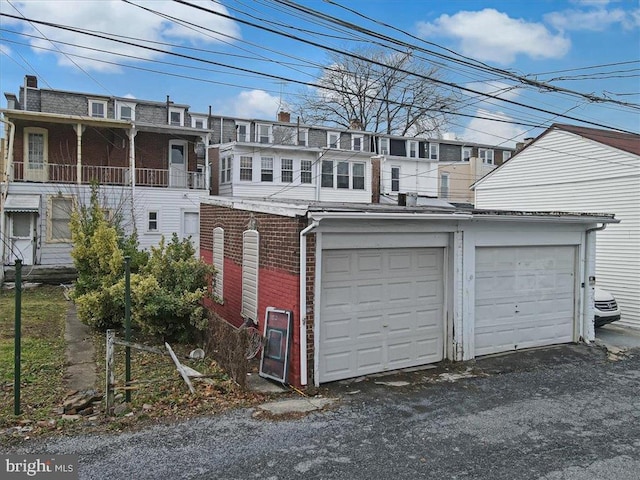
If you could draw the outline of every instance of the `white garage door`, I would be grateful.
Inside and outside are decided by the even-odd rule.
[[[476,249],[475,312],[475,356],[525,348],[571,342],[574,338],[575,248],[571,246],[544,246],[540,247],[488,247]]]
[[[319,358],[319,378],[322,383],[366,374],[442,361],[444,348],[443,305],[443,248],[408,248],[396,249],[336,250],[323,252]]]

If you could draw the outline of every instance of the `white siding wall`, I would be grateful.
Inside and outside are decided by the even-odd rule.
[[[596,259],[597,284],[615,295],[622,309],[622,323],[640,327],[640,157],[561,131],[551,131],[476,186],[476,207],[518,210],[546,210],[603,213],[614,213],[622,223],[610,226],[597,234]]]
[[[400,166],[399,193],[416,192],[421,195],[438,196],[438,163],[429,161],[426,159],[420,159],[397,157],[386,157],[382,163],[381,168],[381,193],[392,194],[391,187],[391,167]]]
[[[207,195],[206,191],[144,187],[136,187],[134,202],[134,214],[140,248],[147,249],[158,244],[163,234],[167,242],[175,231],[180,237],[183,233],[183,218],[184,212],[193,211],[199,211],[200,196]],[[150,232],[148,228],[148,211],[158,211],[158,232]]]

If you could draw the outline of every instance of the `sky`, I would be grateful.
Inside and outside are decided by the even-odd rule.
[[[443,135],[466,141],[511,146],[526,137],[535,137],[554,122],[640,132],[640,5],[638,0],[298,0],[189,0],[181,1],[159,0],[0,0],[0,90],[17,94],[26,74],[38,76],[39,87],[164,102],[168,94],[174,103],[190,105],[190,111],[259,119],[274,120],[279,109],[288,109],[302,93],[313,92],[331,52],[365,48],[410,50],[416,60],[437,67],[441,89],[458,100]]]

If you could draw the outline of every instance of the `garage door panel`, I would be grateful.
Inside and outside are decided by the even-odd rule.
[[[475,354],[480,355],[510,350],[573,341],[575,281],[575,247],[546,247],[507,247],[499,248],[485,247],[476,249],[476,265]]]
[[[443,302],[443,248],[414,248],[335,251],[323,251],[323,258],[320,331],[320,381],[324,382],[442,360],[444,347]],[[335,319],[339,319],[341,327],[331,332],[331,338],[323,332],[334,323]],[[347,257],[350,271],[346,275],[344,268]],[[336,265],[336,259],[340,259],[341,266]],[[340,295],[334,290],[343,290]],[[341,366],[335,362],[345,362]],[[342,324],[348,318],[347,325]]]

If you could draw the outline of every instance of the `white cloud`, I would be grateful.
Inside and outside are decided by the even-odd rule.
[[[230,20],[173,2],[147,2],[142,5],[171,16],[191,22],[219,33],[206,32],[196,27],[188,28],[157,15],[117,0],[102,0],[98,2],[82,0],[70,0],[63,2],[44,0],[14,1],[17,12],[6,0],[0,0],[0,9],[5,13],[58,24],[144,39],[155,42],[159,42],[199,44],[216,43],[226,35],[240,37],[239,26]],[[17,26],[27,33],[40,36],[39,30],[46,38],[133,56],[142,59],[157,59],[164,55],[160,52],[155,52],[136,47],[37,24],[37,30],[27,22],[3,17],[3,23]],[[119,71],[119,67],[86,59],[71,57],[73,61],[61,54],[57,54],[59,64],[66,65],[77,63],[86,69],[101,71]],[[114,55],[96,52],[74,46],[58,45],[59,49],[67,53],[81,55],[119,63],[133,61]],[[217,3],[200,0],[193,0],[193,3],[202,5],[207,8],[227,13],[226,9]],[[49,49],[56,48],[47,40],[31,40],[34,47],[40,46]],[[154,44],[156,48],[170,51],[171,47]],[[127,40],[137,43],[142,43],[135,40]],[[40,54],[45,51],[36,49]]]
[[[601,8],[586,10],[577,10],[571,9],[558,12],[553,12],[544,16],[545,20],[559,30],[563,31],[568,30],[578,30],[601,31],[605,30],[616,24],[620,24],[625,28],[632,28],[638,25],[638,11],[634,11],[628,12],[621,9],[615,9],[609,10]]]
[[[567,53],[570,47],[570,40],[562,34],[553,34],[542,24],[528,22],[522,19],[513,19],[506,14],[493,9],[488,8],[480,11],[462,11],[452,15],[442,15],[431,23],[419,22],[418,29],[423,36],[441,36],[453,38],[459,42],[458,50],[462,53],[480,60],[489,61],[504,64],[509,64],[515,61],[517,55],[526,55],[536,59],[543,58],[561,58]]]
[[[486,119],[490,118],[507,121],[512,120],[509,116],[501,112],[494,113],[483,109],[478,109],[476,112],[477,117],[472,119],[461,134],[461,138],[465,141],[481,143],[491,145],[503,145],[509,147],[514,147],[517,141],[521,141],[527,130],[520,126],[509,123],[498,122]],[[476,118],[478,117],[485,117],[487,118]]]
[[[252,118],[268,120],[275,120],[277,112],[281,102],[279,98],[268,93],[262,90],[252,90],[248,91],[243,91],[236,97],[228,101],[226,105],[221,106],[222,114],[233,116],[244,118]]]
[[[12,50],[10,47],[5,44],[0,44],[0,54],[3,54],[10,58],[12,51]]]

